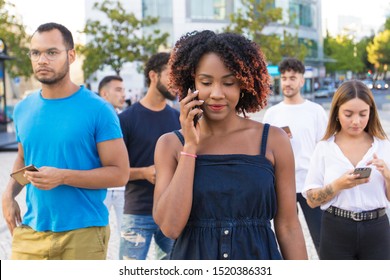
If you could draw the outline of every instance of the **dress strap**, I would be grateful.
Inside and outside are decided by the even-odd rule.
[[[184,147],[184,138],[182,134],[179,130],[175,130],[172,132],[174,132],[181,142]]]
[[[264,125],[262,137],[261,146],[261,155],[264,156],[265,156],[266,152],[266,148],[267,144],[268,134],[270,125],[267,123],[264,124]]]

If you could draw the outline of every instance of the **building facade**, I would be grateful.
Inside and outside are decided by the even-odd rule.
[[[240,0],[120,0],[123,5],[129,12],[133,12],[139,18],[147,16],[159,17],[159,21],[158,25],[153,27],[170,34],[168,41],[168,45],[172,46],[180,37],[188,32],[207,29],[216,31],[220,31],[229,24],[229,15],[235,12],[239,9],[246,9],[242,5]],[[282,36],[284,29],[291,34],[298,35],[299,41],[307,47],[308,52],[305,59],[306,71],[306,83],[304,89],[304,93],[312,92],[314,82],[325,77],[325,70],[323,62],[323,46],[321,16],[321,0],[274,0],[273,6],[283,8],[283,21],[289,23],[287,26],[280,23],[273,23],[263,29],[264,34],[269,34],[274,33]],[[128,64],[122,72],[125,83],[127,88],[138,94],[143,90],[143,76],[136,71],[137,67]],[[93,3],[98,0],[86,0],[86,18],[98,18],[103,21],[102,16],[92,9]],[[275,94],[280,94],[278,76],[277,65],[269,65],[269,70],[274,80],[274,88]],[[94,77],[97,81],[105,75],[111,70],[105,69]],[[90,81],[92,89],[97,86],[97,82]]]

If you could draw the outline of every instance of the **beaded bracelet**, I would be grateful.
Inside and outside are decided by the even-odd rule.
[[[197,158],[197,155],[188,153],[181,151],[180,154],[186,156],[192,157],[193,158]]]

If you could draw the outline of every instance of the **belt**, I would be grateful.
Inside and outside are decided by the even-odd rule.
[[[354,220],[355,221],[363,221],[376,219],[386,214],[386,210],[385,208],[381,208],[370,211],[359,212],[355,212],[342,209],[332,206],[331,206],[325,211],[327,212],[335,215],[341,217]]]

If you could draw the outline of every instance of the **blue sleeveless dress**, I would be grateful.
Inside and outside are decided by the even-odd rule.
[[[273,165],[265,156],[269,125],[265,123],[262,139],[260,155],[229,154],[225,155],[198,155],[196,160],[193,196],[193,204],[188,222],[181,234],[175,242],[171,255],[171,259],[224,260],[265,260],[282,259],[270,221],[276,213],[276,204],[275,181]],[[181,141],[184,145],[184,139],[180,131],[174,131]]]

